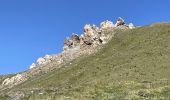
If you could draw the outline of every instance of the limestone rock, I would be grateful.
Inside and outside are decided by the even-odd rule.
[[[19,83],[25,80],[24,76],[21,74],[17,74],[17,75],[10,78],[5,79],[2,83],[3,86],[10,85],[14,85]]]
[[[80,45],[83,45],[84,43],[84,36],[85,38],[84,34],[81,34],[79,38],[80,38]]]
[[[79,42],[79,40],[80,40],[78,35],[74,33],[72,33],[71,39],[74,41]]]
[[[89,37],[84,37],[83,42],[84,40],[84,44],[88,45],[92,45],[93,44],[93,40]]]
[[[62,58],[60,58],[57,62],[58,64],[62,64],[64,62]]]
[[[136,27],[132,24],[134,23],[131,23],[127,26],[131,29],[135,28]]]
[[[73,33],[71,37],[73,47],[74,47],[80,44],[80,39],[78,35],[74,33]]]
[[[85,36],[87,36],[91,37],[95,34],[97,33],[98,27],[97,27],[94,25],[87,24],[86,26],[85,24],[84,31]]]
[[[40,57],[37,61],[37,64],[42,65],[40,64],[44,64],[46,60],[45,59],[41,57],[41,59]]]
[[[105,21],[100,24],[100,28],[103,29],[113,28],[114,26],[113,22],[107,20]]]
[[[33,68],[37,66],[36,65],[35,63],[31,63],[33,64],[28,68],[31,69]]]
[[[124,19],[120,17],[119,16],[115,25],[116,27],[119,26],[120,26],[125,24]]]
[[[74,47],[79,45],[80,43],[80,39],[78,35],[74,33],[73,33],[71,37],[71,38],[66,39],[64,42],[64,48],[62,49],[67,50],[71,48],[75,48]]]
[[[63,50],[68,50],[70,47],[71,49],[73,45],[73,41],[70,39],[65,39],[64,44]]]
[[[50,55],[45,55],[44,59],[47,61],[48,60],[52,60],[53,57]]]

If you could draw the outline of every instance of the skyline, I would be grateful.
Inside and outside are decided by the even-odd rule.
[[[139,26],[148,25],[157,22],[170,22],[170,11],[168,11],[170,1],[166,0],[156,0],[158,1],[151,0],[149,1],[145,0],[141,1],[131,0],[126,1],[122,0],[113,0],[99,1],[95,0],[91,1],[90,0],[82,1],[75,0],[71,1],[61,0],[56,1],[54,0],[31,0],[27,1],[17,0],[15,1],[9,0],[5,1],[0,1],[0,10],[1,14],[0,19],[0,46],[1,44],[0,53],[0,74],[4,74],[15,73],[23,71],[28,69],[30,65],[36,61],[39,57],[43,57],[47,54],[56,54],[62,51],[63,43],[65,38],[70,36],[73,33],[78,33],[79,35],[83,32],[83,28],[85,24],[96,24],[98,27],[101,21],[110,20],[115,23],[116,17],[121,17],[125,19],[125,22],[129,23],[131,22],[135,25]]]

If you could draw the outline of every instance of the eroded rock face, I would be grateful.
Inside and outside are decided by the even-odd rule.
[[[79,42],[80,40],[78,35],[74,33],[72,33],[71,39],[76,42]]]
[[[94,46],[94,47],[99,45],[102,44],[106,44],[108,39],[110,38],[109,36],[102,33],[102,31],[109,29],[132,29],[136,27],[131,23],[130,24],[126,24],[123,18],[119,17],[118,17],[116,22],[114,25],[112,21],[108,21],[108,20],[105,21],[100,24],[100,28],[98,28],[98,27],[94,25],[86,24],[84,27],[84,33],[79,37],[77,34],[73,33],[71,37],[72,38],[69,38],[65,39],[64,44],[63,50],[65,51],[75,48],[80,47],[85,45],[90,46]],[[30,67],[30,69],[36,67],[38,65],[43,65],[48,63],[57,58],[54,57],[49,55],[45,55],[47,56],[38,59],[36,65],[34,62]],[[60,60],[57,62],[61,63],[64,61]],[[62,60],[62,57],[61,58]]]
[[[67,39],[64,41],[64,45],[63,49],[66,50],[72,48],[73,48],[78,45],[80,44],[80,39],[78,35],[74,33],[73,33],[71,37],[72,38]]]
[[[91,46],[95,47],[101,44],[106,44],[108,39],[111,37],[105,34],[104,35],[102,31],[109,29],[132,29],[136,27],[131,23],[129,24],[125,24],[125,22],[123,18],[119,17],[118,18],[116,22],[116,24],[113,24],[113,22],[107,20],[103,22],[100,24],[100,28],[96,27],[98,26],[88,24],[84,26],[84,33],[79,37],[77,34],[73,33],[70,38],[65,39],[64,44],[63,50],[65,51],[69,50],[69,52],[74,52],[71,49],[78,51],[82,46],[83,46],[83,47],[87,45],[87,46]],[[58,63],[60,64],[64,62],[62,58],[64,57],[62,57],[56,56],[56,57],[48,55],[44,56],[46,57],[42,57],[38,59],[36,63],[34,63],[30,66],[30,70],[31,69],[40,65],[44,65],[49,63],[54,60],[57,59]]]
[[[66,50],[70,48],[72,48],[73,44],[73,41],[70,39],[65,39],[64,44],[64,45],[63,49]]]
[[[73,33],[71,37],[72,43],[73,46],[71,47],[74,47],[80,44],[80,39],[78,35],[74,33]]]
[[[72,34],[71,38],[65,40],[64,45],[64,50],[69,50],[76,47],[77,46],[85,45],[89,45],[96,46],[101,44],[105,44],[108,38],[108,36],[102,33],[102,31],[110,29],[133,29],[134,27],[134,25],[130,23],[129,25],[125,24],[124,19],[120,17],[119,17],[116,22],[116,24],[113,24],[113,22],[107,20],[103,22],[100,24],[100,28],[98,28],[98,27],[94,25],[86,24],[84,27],[84,32],[80,37],[76,34]]]

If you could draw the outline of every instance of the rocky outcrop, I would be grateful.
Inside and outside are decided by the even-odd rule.
[[[132,29],[136,27],[132,24],[134,23],[131,23],[128,25],[129,29]]]
[[[42,57],[37,60],[37,64],[40,65],[48,63],[52,61],[53,60],[53,56],[49,55],[44,56],[46,57]]]
[[[116,26],[113,24],[113,22],[107,20],[103,22],[100,24],[100,29],[104,29],[113,28]]]
[[[45,55],[45,57],[43,57],[37,58],[39,59],[35,62],[37,63],[32,63],[32,64],[29,68],[29,69],[36,68],[34,67],[39,66],[44,65],[49,63],[55,59],[56,59],[56,57],[51,55]]]
[[[79,44],[80,43],[80,39],[78,35],[74,33],[73,33],[71,37],[72,38],[69,38],[65,39],[64,44],[64,45],[63,49],[66,50],[72,48],[73,48]]]
[[[84,35],[90,37],[94,36],[97,32],[99,29],[99,28],[94,25],[93,25],[88,24],[84,26]]]
[[[31,69],[33,68],[37,66],[36,65],[35,63],[31,63],[33,64],[28,68]]]
[[[85,46],[90,46],[95,47],[100,45],[103,44],[107,43],[108,40],[110,36],[104,33],[103,31],[111,29],[132,29],[136,27],[131,23],[129,25],[125,23],[124,19],[120,17],[119,16],[115,24],[113,24],[113,22],[107,20],[102,22],[101,21],[100,28],[99,28],[95,25],[86,24],[84,27],[84,33],[79,36],[73,32],[70,38],[65,39],[64,44],[63,50],[64,50],[61,54],[57,55],[47,55],[44,57],[39,58],[36,63],[33,63],[30,67],[30,69],[35,68],[37,66],[44,65],[50,63],[50,62],[55,60],[59,62],[60,63],[64,62],[64,56],[60,56],[63,55],[67,56],[64,54],[62,54],[68,50],[67,55],[69,55],[69,53],[73,52],[73,50],[77,52],[81,52]],[[59,60],[56,60],[57,59]]]
[[[72,60],[82,55],[86,55],[91,54],[97,51],[97,48],[95,47],[99,47],[99,46],[107,43],[114,35],[113,29],[132,29],[136,27],[131,23],[127,25],[121,17],[119,17],[114,25],[113,22],[109,21],[108,20],[101,23],[99,29],[97,26],[88,24],[84,26],[84,32],[79,37],[77,34],[73,33],[70,38],[65,39],[62,53],[55,55],[47,55],[44,57],[37,58],[39,59],[29,67],[31,69],[25,72],[4,80],[1,86],[11,86],[19,84],[25,81],[29,78],[39,74],[44,71],[45,72],[47,72],[47,70],[52,70],[54,67],[59,66]],[[113,34],[105,34],[110,30],[113,32],[109,32]],[[45,66],[47,67],[44,67]]]
[[[120,25],[125,25],[124,19],[120,17],[119,16],[115,25],[115,27],[122,26]]]
[[[17,83],[21,83],[26,80],[25,76],[21,74],[17,74],[17,75],[10,78],[5,79],[2,83],[3,86],[14,85],[19,84]]]

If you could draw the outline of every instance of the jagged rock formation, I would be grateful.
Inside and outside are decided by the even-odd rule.
[[[65,39],[64,44],[64,45],[63,49],[66,50],[70,48],[74,48],[76,46],[80,43],[80,39],[78,35],[74,33],[73,33],[71,37],[72,38],[69,38]]]
[[[108,21],[105,21],[100,24],[100,28],[103,29],[114,28],[115,26],[113,23],[113,22],[106,20]]]
[[[45,57],[41,57],[36,61],[38,62],[34,63],[30,66],[30,70],[29,70],[26,72],[18,74],[17,75],[10,78],[5,79],[0,87],[0,88],[4,86],[11,86],[19,84],[27,80],[35,75],[37,75],[41,73],[42,71],[47,72],[50,70],[54,69],[53,64],[56,66],[59,66],[72,60],[82,55],[86,54],[86,55],[94,53],[97,49],[95,48],[98,47],[100,45],[107,43],[113,36],[115,34],[106,34],[103,31],[111,29],[131,29],[135,28],[133,24],[128,24],[130,25],[125,24],[124,20],[123,19],[119,17],[115,25],[110,21],[105,21],[100,24],[100,28],[94,25],[90,25],[88,24],[84,26],[84,33],[79,36],[77,34],[73,33],[71,37],[72,38],[69,38],[65,39],[64,43],[63,52],[59,54],[55,55],[46,55]],[[49,67],[44,68],[43,66],[47,65],[48,63],[49,65]]]
[[[131,22],[129,25],[125,24],[124,19],[123,20],[120,16],[117,20],[115,25],[114,26],[113,22],[109,21],[108,20],[103,22],[100,24],[100,28],[96,27],[98,26],[88,24],[84,26],[84,34],[81,34],[81,35],[79,38],[77,34],[75,35],[72,35],[72,37],[70,39],[66,39],[64,43],[64,50],[71,49],[69,48],[74,48],[76,46],[81,45],[85,44],[83,45],[91,45],[95,46],[99,45],[106,42],[104,42],[107,38],[106,39],[107,35],[103,34],[102,33],[103,30],[108,29],[114,29],[112,28],[119,29],[131,29],[135,28],[133,24]],[[77,39],[73,39],[73,36],[75,36],[76,38]]]
[[[125,25],[124,19],[123,19],[120,17],[119,16],[115,25],[115,27],[122,26],[120,25]]]

